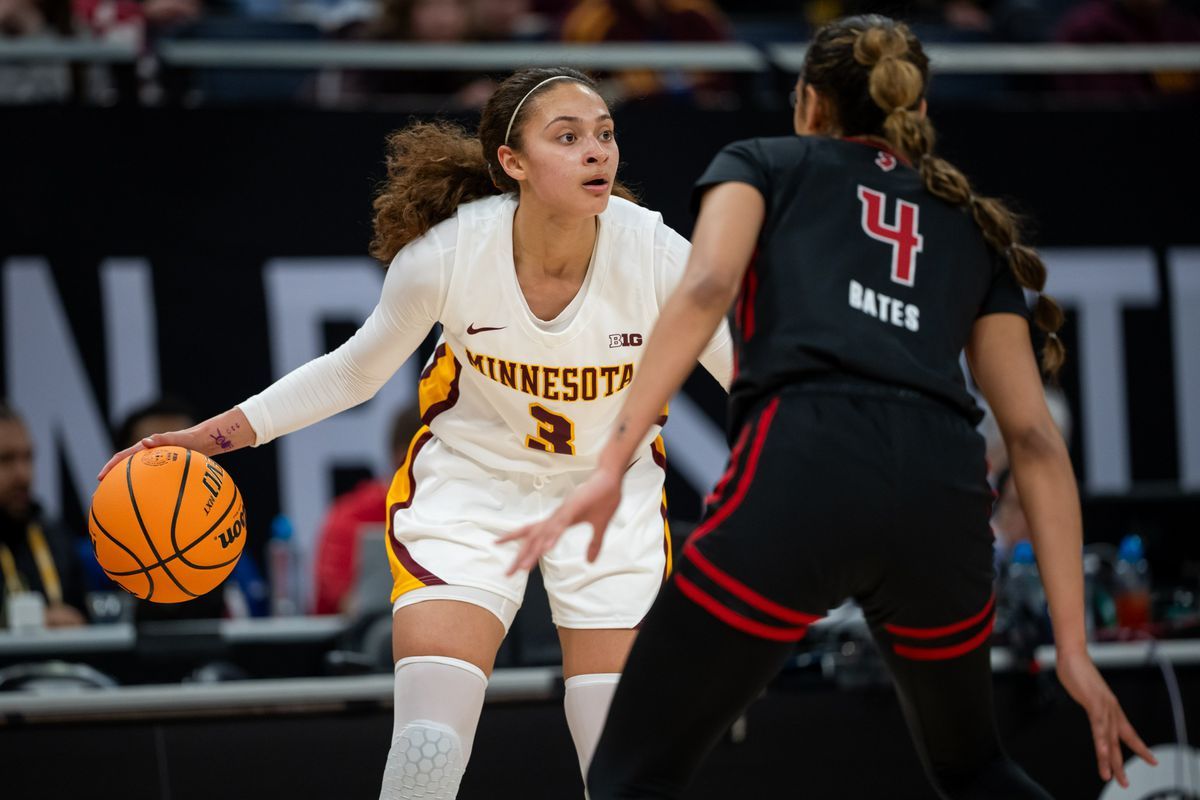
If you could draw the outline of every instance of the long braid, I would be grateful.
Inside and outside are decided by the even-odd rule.
[[[967,206],[988,244],[1004,257],[1020,286],[1038,293],[1033,320],[1047,336],[1041,356],[1042,370],[1049,375],[1056,375],[1065,358],[1065,348],[1057,333],[1064,321],[1060,306],[1044,292],[1047,269],[1036,250],[1020,242],[1020,229],[1015,215],[998,199],[976,195],[967,177],[949,162],[933,154],[937,136],[931,122],[918,111],[927,84],[928,60],[914,34],[904,25],[882,16],[870,15],[844,19],[821,30],[809,50],[804,69],[805,80],[824,92],[835,106],[841,128],[848,134],[881,133],[893,148],[913,161],[928,192],[956,206]]]

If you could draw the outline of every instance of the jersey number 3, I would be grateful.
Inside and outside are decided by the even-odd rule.
[[[537,423],[536,434],[526,436],[525,446],[538,451],[569,455],[575,455],[574,434],[574,423],[568,418],[552,411],[537,403],[531,403],[528,411]]]
[[[919,207],[915,204],[898,199],[894,225],[884,221],[885,210],[888,204],[886,194],[858,185],[858,197],[862,204],[862,228],[871,238],[891,245],[892,254],[891,269],[891,281],[910,287],[914,285],[917,254],[923,250],[923,238],[918,231]]]

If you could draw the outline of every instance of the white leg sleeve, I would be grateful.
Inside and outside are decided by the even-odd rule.
[[[608,710],[620,677],[620,673],[578,674],[566,680],[564,703],[566,719],[575,745],[582,774],[586,783],[587,771],[605,723]]]
[[[425,656],[401,659],[395,666],[395,688],[394,729],[383,777],[380,800],[454,800],[470,755],[473,740],[483,704],[488,679],[479,668],[465,661],[448,657]]]

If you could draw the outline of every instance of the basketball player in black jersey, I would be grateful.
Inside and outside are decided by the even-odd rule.
[[[928,61],[912,32],[887,18],[871,16],[838,20],[816,33],[796,88],[795,137],[736,142],[720,152],[696,185],[700,211],[685,280],[664,309],[598,471],[549,520],[513,534],[524,546],[515,567],[529,566],[571,523],[588,522],[594,526],[593,558],[620,497],[621,476],[662,405],[679,388],[733,298],[739,336],[730,430],[737,432],[727,472],[644,625],[621,680],[588,780],[591,799],[678,797],[709,749],[774,675],[812,622],[850,596],[860,604],[888,664],[925,770],[941,796],[952,798],[1044,798],[1049,796],[1006,756],[996,737],[988,645],[995,604],[984,443],[973,427],[981,415],[964,387],[958,359],[964,348],[975,379],[998,417],[1031,528],[1054,625],[1058,679],[1089,715],[1101,777],[1125,783],[1121,743],[1154,762],[1085,650],[1079,501],[1069,459],[1045,405],[1022,288],[1040,293],[1033,314],[1046,340],[1041,367],[1052,373],[1062,362],[1061,310],[1044,294],[1045,268],[1035,251],[1019,243],[1015,220],[998,201],[977,196],[959,170],[933,154],[934,132],[924,114]]]

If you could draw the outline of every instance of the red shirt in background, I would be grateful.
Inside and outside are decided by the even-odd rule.
[[[316,591],[315,614],[335,614],[341,612],[343,600],[353,584],[359,557],[359,544],[363,534],[373,526],[385,523],[388,484],[380,481],[368,480],[361,483],[354,489],[336,498],[324,520],[318,535],[316,558]],[[381,551],[377,557],[384,558],[385,554]]]

